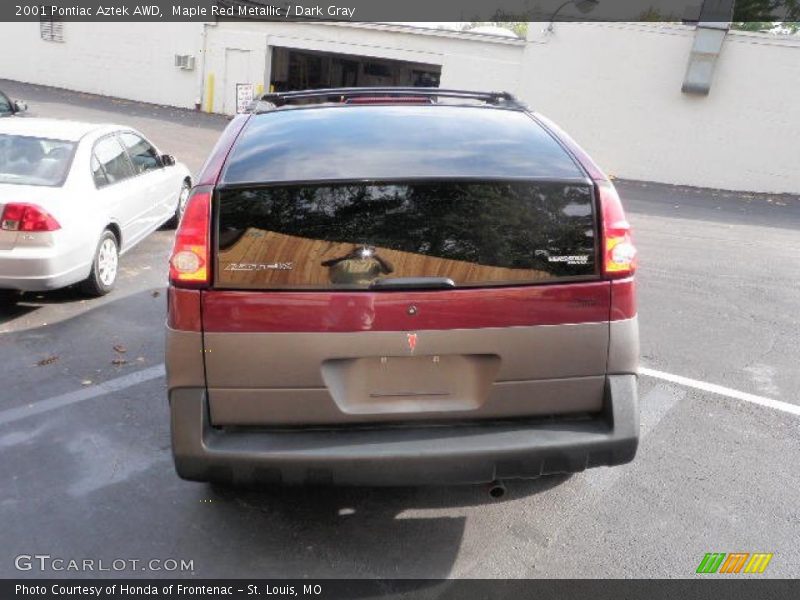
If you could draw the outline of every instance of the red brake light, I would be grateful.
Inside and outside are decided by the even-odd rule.
[[[61,228],[60,224],[50,214],[40,207],[36,205],[27,203],[9,203],[4,206],[2,215],[0,218],[0,229],[10,231],[41,232],[55,231]]]
[[[209,267],[210,255],[209,241],[211,192],[209,188],[200,188],[194,190],[187,202],[186,208],[177,230],[169,268],[169,279],[172,284],[189,284],[195,286],[207,285],[210,281],[210,271]]]
[[[621,278],[630,276],[635,272],[637,264],[637,252],[633,243],[629,224],[625,216],[621,202],[615,187],[609,182],[597,182],[602,215],[602,238],[603,272],[605,276],[612,278]]]
[[[427,97],[407,96],[359,96],[361,97],[345,98],[345,104],[433,104],[433,100]]]

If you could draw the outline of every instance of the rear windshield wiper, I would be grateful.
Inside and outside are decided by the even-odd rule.
[[[395,278],[385,278],[377,280],[371,283],[369,289],[380,290],[420,289],[444,289],[455,288],[456,284],[452,279],[444,277],[399,277]]]

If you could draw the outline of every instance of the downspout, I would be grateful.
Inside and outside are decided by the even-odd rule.
[[[209,99],[209,93],[211,96],[213,102],[213,89],[209,90],[207,84],[207,47],[208,27],[217,27],[217,22],[203,22],[202,39],[202,62],[200,72],[199,90],[198,101],[196,105],[198,109],[202,109],[206,104]],[[213,84],[213,73],[212,75],[212,86]],[[211,110],[206,111],[211,113]]]
[[[695,34],[681,90],[685,94],[708,95],[710,90],[717,60],[722,50],[724,40],[730,28],[733,16],[734,0],[705,0],[701,8],[697,22]]]

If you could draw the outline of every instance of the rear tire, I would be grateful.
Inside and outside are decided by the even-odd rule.
[[[101,296],[107,294],[113,289],[117,279],[119,255],[118,242],[116,236],[109,230],[105,230],[99,241],[92,264],[90,276],[80,284],[80,290],[91,296]]]
[[[165,225],[169,228],[176,228],[179,224],[187,203],[191,188],[191,185],[188,181],[184,180],[179,195],[175,213]]]

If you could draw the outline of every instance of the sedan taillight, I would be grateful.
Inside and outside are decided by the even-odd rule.
[[[61,228],[60,224],[46,211],[37,205],[28,203],[7,203],[4,207],[0,221],[0,229],[8,231],[41,232],[55,231]]]

